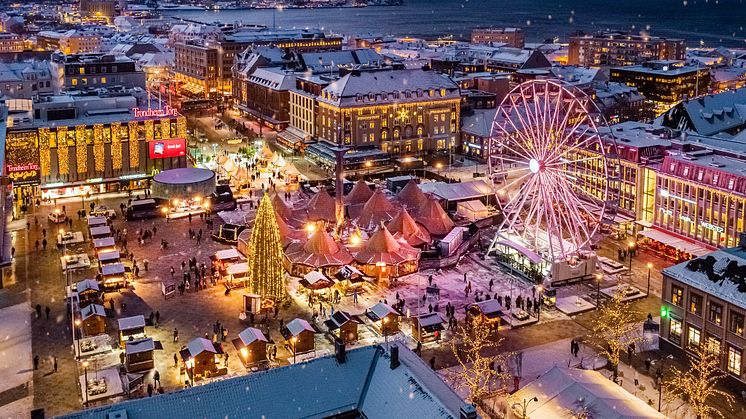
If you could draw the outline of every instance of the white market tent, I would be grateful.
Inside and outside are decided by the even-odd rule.
[[[594,418],[598,414],[607,419],[620,419],[665,418],[665,416],[641,400],[608,379],[597,371],[574,369],[554,366],[547,372],[509,397],[509,405],[538,397],[538,401],[529,404],[526,412],[527,416],[538,418],[552,418],[569,417],[568,412],[577,411],[581,404],[593,413]]]
[[[243,255],[235,248],[229,248],[231,249],[220,250],[215,253],[215,259],[220,260],[243,259]]]
[[[478,220],[486,217],[489,215],[489,211],[487,207],[479,200],[468,200],[470,201],[459,202],[457,205],[457,214],[472,221]]]

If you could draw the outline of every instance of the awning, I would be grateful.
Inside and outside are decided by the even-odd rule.
[[[499,241],[498,240],[497,244],[509,247],[517,251],[528,258],[532,263],[537,264],[541,263],[544,260],[538,254],[532,251],[527,248],[507,239],[503,239]]]
[[[248,264],[246,263],[237,263],[235,264],[229,265],[226,270],[229,275],[236,276],[241,276],[248,275]]]
[[[696,256],[704,256],[712,251],[706,247],[683,239],[668,233],[655,229],[646,229],[638,233],[641,235],[665,245],[673,247],[680,251]]]

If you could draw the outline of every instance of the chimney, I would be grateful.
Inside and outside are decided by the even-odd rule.
[[[342,364],[346,362],[346,348],[344,343],[341,339],[337,338],[334,343],[335,348],[335,352],[336,358],[339,364]]]
[[[390,346],[390,367],[392,370],[397,368],[400,364],[399,357],[399,350],[398,345],[394,344]]]
[[[743,232],[739,233],[739,246],[742,250],[746,250],[746,232]]]
[[[476,419],[478,418],[476,408],[474,405],[470,404],[465,404],[461,407],[460,412],[459,419]]]

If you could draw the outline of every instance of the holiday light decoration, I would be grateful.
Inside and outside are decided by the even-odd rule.
[[[167,139],[171,138],[170,131],[170,119],[166,118],[164,118],[160,120],[160,128],[161,134],[160,138],[163,139]]]
[[[186,138],[187,136],[187,127],[186,118],[180,115],[177,119],[177,132],[176,137],[179,138]]]
[[[122,170],[122,151],[120,133],[121,125],[118,121],[111,124],[111,146],[112,166],[114,170]]]
[[[69,153],[68,148],[67,127],[57,127],[57,141],[58,163],[58,171],[60,175],[65,175],[69,174]]]
[[[103,124],[95,124],[93,127],[93,144],[94,164],[96,172],[103,172],[105,169],[104,142],[104,129]]]
[[[87,147],[85,135],[86,127],[85,125],[79,125],[75,127],[75,136],[77,172],[83,174],[87,173]]]
[[[283,256],[279,226],[268,194],[264,194],[259,206],[251,234],[249,246],[250,251],[249,260],[249,271],[253,292],[265,298],[279,301],[285,298],[286,293],[284,277]]]
[[[487,147],[488,165],[492,181],[500,186],[500,203],[506,215],[491,248],[503,237],[517,237],[524,245],[554,261],[564,259],[582,250],[589,250],[593,238],[605,217],[615,212],[618,183],[617,169],[619,162],[614,140],[600,138],[595,116],[599,113],[592,100],[580,90],[563,82],[548,80],[534,80],[519,85],[508,94],[501,104],[495,117]],[[597,150],[594,155],[580,154],[579,150]],[[594,171],[585,170],[591,166],[595,167]]]
[[[42,176],[49,176],[50,174],[51,159],[50,146],[50,139],[49,128],[44,127],[39,129],[39,140],[40,162],[40,170]]]
[[[152,120],[147,120],[144,122],[145,130],[145,140],[148,141],[153,141],[155,137],[154,136],[154,121]]]
[[[638,324],[635,322],[640,313],[633,310],[628,302],[623,302],[623,293],[617,292],[606,304],[601,307],[598,314],[593,321],[593,327],[592,334],[595,339],[595,343],[601,355],[607,357],[613,373],[613,381],[617,380],[620,356],[628,347],[641,341],[642,337],[637,335]]]
[[[130,169],[139,169],[139,144],[138,123],[135,121],[130,121],[128,124],[129,147],[129,151]]]

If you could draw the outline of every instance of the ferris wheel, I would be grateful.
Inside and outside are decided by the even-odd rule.
[[[499,238],[509,239],[553,261],[590,249],[603,223],[615,214],[618,201],[618,174],[619,166],[616,145],[610,130],[602,139],[598,126],[606,126],[605,121],[591,99],[579,89],[560,81],[536,80],[524,83],[513,89],[502,102],[496,113],[487,150],[489,170],[504,217],[492,247]]]

